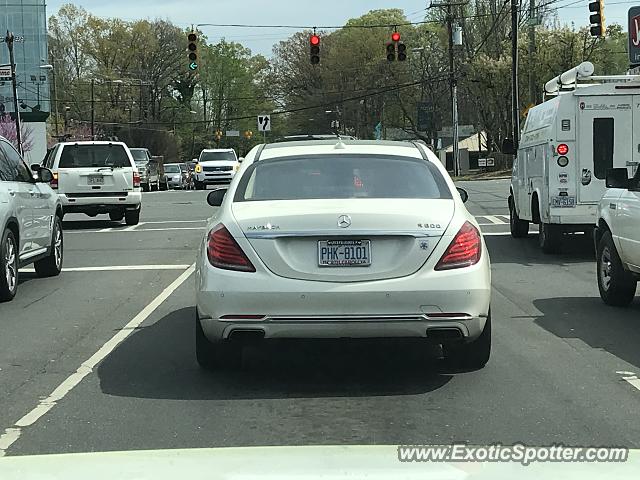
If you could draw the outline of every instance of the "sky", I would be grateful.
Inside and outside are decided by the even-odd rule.
[[[429,0],[231,0],[112,0],[76,0],[71,2],[81,6],[93,14],[102,17],[118,17],[124,20],[134,20],[148,18],[158,18],[167,19],[180,27],[188,27],[193,24],[213,23],[222,24],[235,23],[268,25],[341,26],[349,19],[361,16],[371,10],[387,8],[402,8],[410,21],[422,21]],[[270,56],[273,44],[289,37],[297,29],[275,29],[199,27],[212,43],[222,38],[241,43],[256,53]],[[558,14],[562,23],[574,23],[578,28],[588,24],[588,0],[537,0],[538,4],[551,2],[560,7]],[[631,5],[640,5],[640,0],[606,0],[605,15],[609,23],[615,22],[626,25],[627,11]],[[47,5],[47,16],[56,13],[60,6],[70,2],[66,0],[48,0]]]

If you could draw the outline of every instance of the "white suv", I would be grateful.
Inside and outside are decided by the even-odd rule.
[[[45,159],[44,166],[50,169],[55,177],[51,185],[59,194],[65,213],[84,213],[93,217],[99,214],[109,214],[112,221],[120,221],[125,218],[127,225],[135,225],[139,223],[142,197],[139,174],[133,158],[126,144],[120,142],[98,141],[58,143]]]
[[[626,168],[615,168],[607,172],[606,182],[608,189],[599,204],[597,224],[594,233],[597,252],[597,275],[600,294],[604,302],[610,305],[621,306],[629,305],[633,301],[640,276],[640,167],[633,178],[629,179]]]
[[[195,168],[195,187],[199,190],[206,189],[207,184],[230,183],[234,176],[240,165],[234,149],[203,149],[199,157],[198,162]]]
[[[58,275],[62,269],[63,255],[62,208],[60,201],[55,193],[46,182],[54,178],[49,170],[39,167],[34,167],[38,174],[37,181],[14,147],[4,138],[0,136],[0,301],[12,300],[16,294],[18,283],[18,269],[33,262],[37,274],[42,277]]]

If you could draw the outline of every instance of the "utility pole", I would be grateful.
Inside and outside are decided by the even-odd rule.
[[[511,31],[512,49],[512,131],[514,147],[517,150],[519,142],[520,129],[519,124],[519,100],[518,77],[518,18],[519,4],[518,0],[511,0],[511,13],[512,27]]]
[[[23,154],[22,141],[21,122],[18,102],[16,68],[14,56],[14,35],[7,30],[5,39],[9,52],[9,57],[12,82],[12,88],[14,109],[15,121],[16,135],[17,149],[22,156]]]
[[[95,98],[94,94],[95,80],[93,77],[91,80],[91,89],[90,93],[91,99],[91,137],[92,141],[95,140]]]
[[[449,79],[452,113],[453,145],[452,144],[453,154],[453,158],[454,176],[460,175],[459,143],[458,124],[457,82],[455,69],[454,54],[453,22],[454,18],[453,7],[457,6],[466,5],[466,1],[459,3],[431,3],[432,7],[446,8],[446,16],[448,36],[449,60]]]
[[[51,71],[52,72],[53,86],[53,97],[55,117],[55,134],[57,138],[59,135],[59,123],[58,125],[59,118],[58,105],[57,94],[56,79],[56,75],[55,71],[56,69],[54,61],[52,64],[53,67]]]
[[[528,72],[529,94],[529,101],[530,105],[537,105],[536,82],[536,70],[533,66],[535,63],[536,46],[535,41],[535,28],[537,24],[537,17],[536,13],[535,0],[530,0],[529,7],[529,15],[528,50],[530,67]]]

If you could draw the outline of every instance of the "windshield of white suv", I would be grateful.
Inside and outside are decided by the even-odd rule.
[[[380,198],[413,198],[428,199],[451,198],[451,194],[442,176],[434,165],[420,159],[407,157],[359,155],[310,155],[264,160],[253,164],[243,175],[235,197],[236,201],[313,199]]]
[[[177,165],[165,165],[165,173],[180,173],[181,171],[180,167]]]
[[[74,144],[72,145],[65,145],[62,151],[58,167],[61,168],[81,168],[104,167],[120,168],[132,166],[125,149],[122,145],[112,144]]]
[[[135,149],[130,149],[132,156],[136,162],[144,161],[148,161],[148,157],[146,151],[142,149],[137,149],[133,148]]]
[[[199,160],[200,162],[209,161],[215,161],[219,160],[230,161],[235,161],[236,159],[234,152],[228,151],[203,151],[200,156]]]

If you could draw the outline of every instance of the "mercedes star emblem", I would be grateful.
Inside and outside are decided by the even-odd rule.
[[[350,216],[348,215],[340,215],[338,219],[338,227],[342,228],[346,228],[350,226],[352,221]]]

